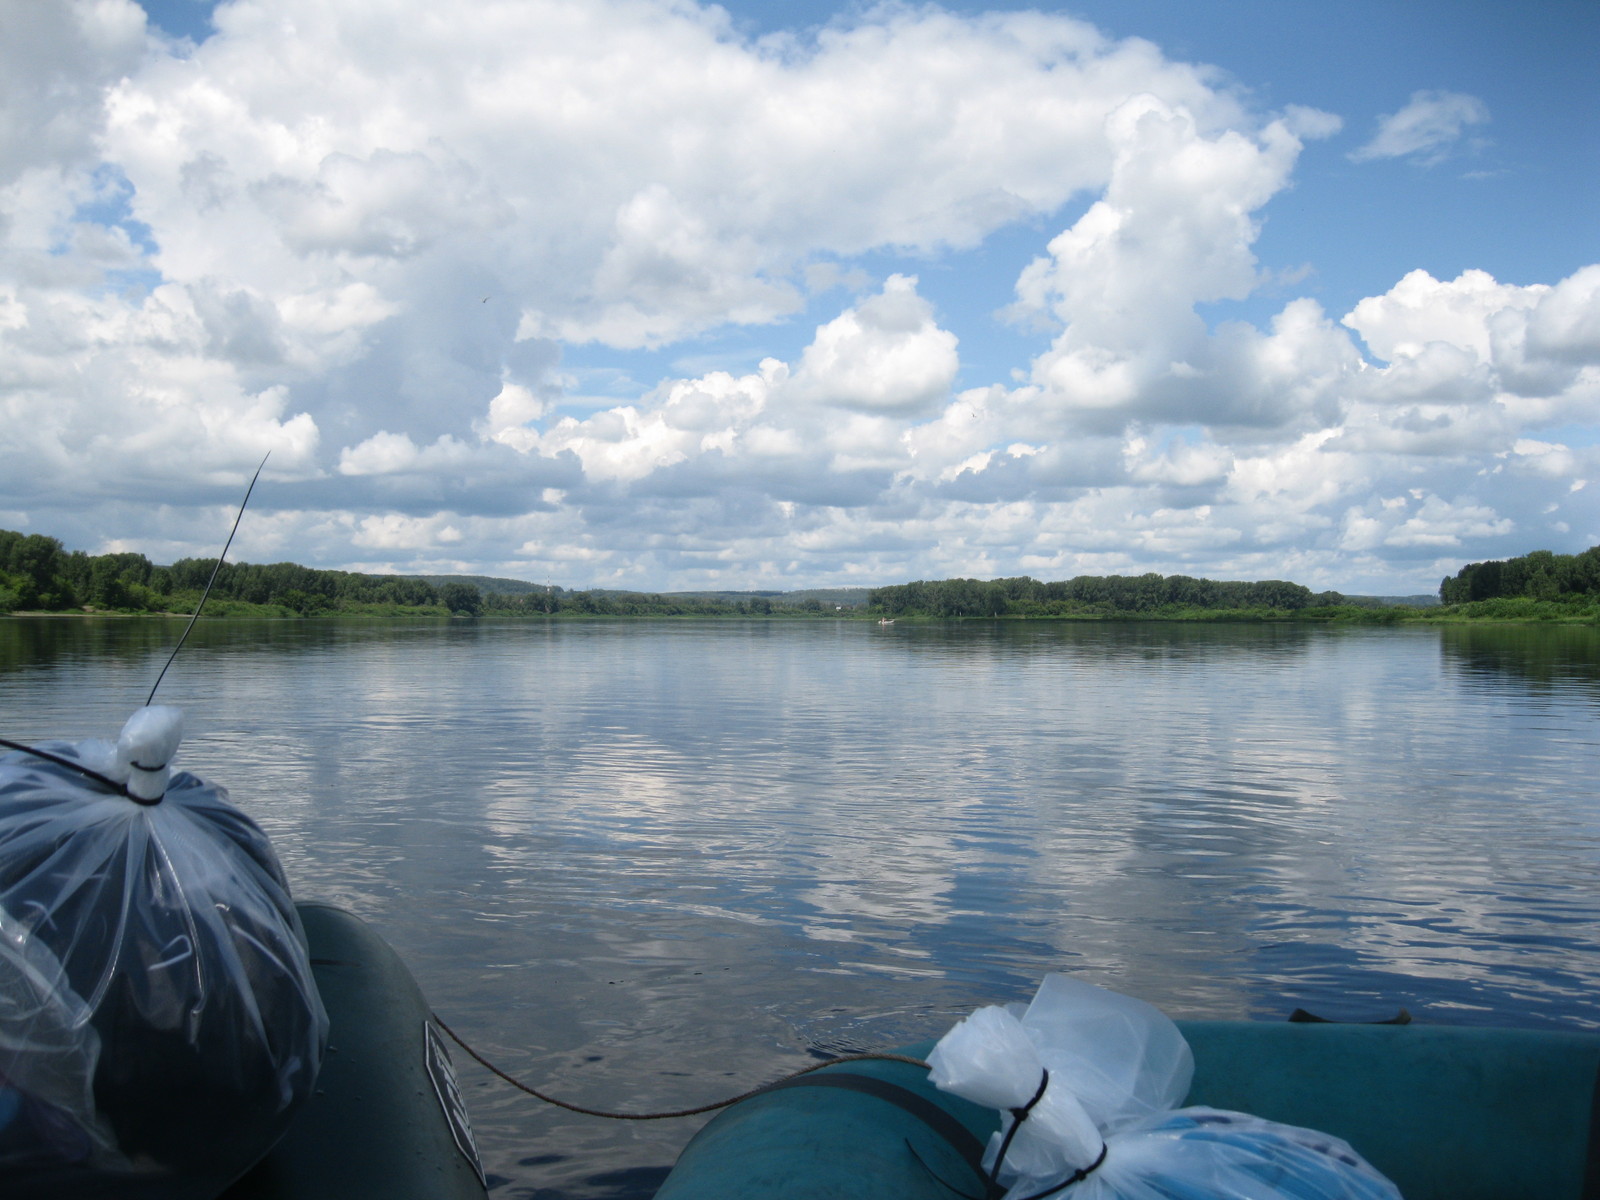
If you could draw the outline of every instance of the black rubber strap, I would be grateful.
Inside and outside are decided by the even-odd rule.
[[[1408,1010],[1401,1007],[1395,1017],[1365,1022],[1349,1022],[1326,1018],[1309,1012],[1302,1008],[1296,1007],[1286,1020],[1291,1023],[1352,1024],[1388,1025],[1406,1025],[1411,1023],[1412,1018]]]
[[[984,1176],[982,1165],[984,1145],[964,1124],[940,1106],[915,1092],[880,1078],[839,1070],[814,1073],[777,1083],[762,1093],[797,1087],[834,1087],[875,1097],[898,1107],[920,1121],[956,1151],[980,1179]]]

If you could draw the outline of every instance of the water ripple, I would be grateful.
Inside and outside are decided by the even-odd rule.
[[[549,625],[204,622],[162,696],[191,714],[183,763],[224,783],[271,833],[299,894],[348,904],[394,941],[446,1018],[515,1073],[583,1103],[637,1109],[700,1104],[831,1052],[897,1045],[937,1034],[974,1005],[1024,998],[1046,970],[1068,970],[1188,1015],[1280,1018],[1294,1007],[1361,1020],[1408,1008],[1422,1020],[1600,1028],[1600,812],[1594,804],[1600,636],[1585,630],[1308,630],[1291,628],[1019,624],[962,627],[668,622]],[[26,738],[112,734],[142,697],[165,649],[147,623],[85,629],[15,620],[0,627],[5,735]],[[691,1129],[619,1130],[540,1108],[470,1070],[466,1097],[500,1196],[642,1199]]]

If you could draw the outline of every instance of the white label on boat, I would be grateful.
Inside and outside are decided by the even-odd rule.
[[[430,1020],[424,1020],[425,1057],[428,1073],[458,1149],[472,1167],[482,1185],[488,1187],[447,1046]]]

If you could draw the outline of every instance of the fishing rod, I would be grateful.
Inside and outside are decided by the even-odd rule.
[[[254,472],[234,520],[232,527],[194,611],[148,694],[144,708],[149,709],[153,703],[156,692],[197,621],[216,581],[260,475],[270,455],[269,450]],[[141,804],[151,804],[159,801],[159,796],[152,799],[135,794],[126,782],[119,781],[72,758],[5,738],[0,737],[0,745],[73,771]],[[161,771],[166,765],[153,766],[135,763],[131,765],[143,772]]]

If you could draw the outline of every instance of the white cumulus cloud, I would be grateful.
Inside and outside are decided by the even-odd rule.
[[[204,552],[256,461],[273,452],[238,553],[365,569],[486,571],[579,586],[764,586],[937,576],[1158,569],[1341,585],[1350,575],[1443,574],[1452,558],[1555,531],[1600,539],[1595,451],[1581,434],[1600,420],[1600,264],[1516,284],[1470,269],[1444,281],[1417,269],[1341,314],[1256,259],[1263,228],[1314,141],[1337,133],[1339,117],[1299,105],[1268,113],[1216,72],[1048,12],[958,15],[927,6],[874,6],[805,36],[743,37],[721,9],[684,0],[471,0],[464,11],[407,0],[227,0],[203,44],[183,47],[152,35],[131,0],[7,5],[0,95],[0,512],[87,550],[141,543],[154,558]],[[972,321],[930,283],[953,278],[1004,229],[1010,246],[1037,239],[1015,281],[1013,361],[972,359]],[[1419,92],[1358,155],[1435,161],[1488,116],[1471,96]],[[1216,322],[1213,306],[1257,297],[1270,274],[1276,313]],[[583,393],[573,377],[623,379],[643,379]]]
[[[947,395],[959,366],[956,335],[937,326],[930,305],[916,293],[916,278],[891,274],[882,291],[818,329],[814,340],[806,349],[790,386],[791,393],[820,404],[870,413],[915,413],[925,411]]]

